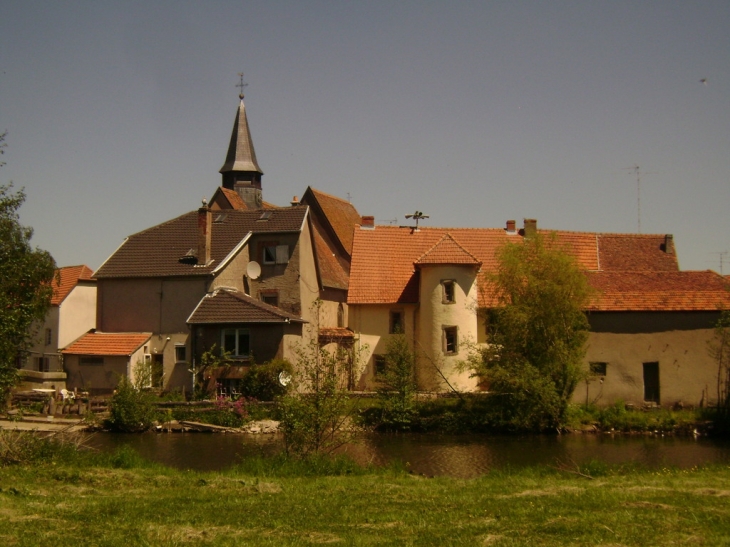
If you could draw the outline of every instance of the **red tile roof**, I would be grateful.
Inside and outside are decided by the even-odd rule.
[[[438,243],[421,256],[415,263],[419,266],[433,264],[450,264],[471,265],[480,266],[481,262],[456,241],[448,232],[440,239]]]
[[[359,214],[352,204],[347,201],[312,188],[308,187],[302,198],[302,203],[309,205],[320,210],[323,214],[324,218],[340,243],[345,251],[351,256],[352,254],[353,233],[356,225],[360,224],[361,218]]]
[[[88,281],[92,279],[92,271],[87,265],[74,266],[64,267],[57,270],[58,276],[53,282],[53,292],[51,305],[56,306],[60,305],[63,301],[77,285],[81,281]]]
[[[326,287],[347,290],[349,283],[349,274],[345,270],[331,250],[320,231],[317,224],[313,224],[313,234],[315,253],[315,257],[319,270],[322,285]]]
[[[306,322],[301,318],[258,300],[238,291],[225,289],[220,289],[204,296],[186,322],[192,324],[214,324],[273,323]]]
[[[62,350],[63,355],[96,355],[111,356],[115,355],[130,356],[147,342],[151,337],[153,333],[115,333],[89,332]]]
[[[460,254],[462,260],[471,255],[470,263],[480,262],[482,271],[494,271],[497,266],[497,253],[501,246],[509,242],[522,243],[523,235],[509,234],[504,229],[474,228],[420,228],[417,232],[411,229],[389,226],[377,226],[373,229],[357,228],[354,233],[353,254],[350,275],[349,304],[414,303],[418,301],[418,276],[415,266],[420,259],[432,263],[457,263],[454,253]],[[574,256],[582,267],[589,271],[598,271],[635,264],[635,269],[650,269],[653,263],[659,271],[678,270],[673,252],[668,258],[657,242],[665,240],[665,236],[605,234],[541,230],[541,234],[554,234],[558,243]],[[479,276],[479,305],[485,307],[494,304],[483,276]],[[601,245],[607,241],[608,250],[602,250]]]
[[[308,211],[308,207],[290,207],[266,210],[271,213],[267,220],[261,220],[262,211],[240,210],[213,211],[211,254],[212,262],[206,266],[180,262],[180,258],[190,253],[196,255],[198,243],[198,212],[194,211],[130,236],[104,264],[93,274],[98,278],[178,276],[209,275],[242,240],[248,232],[261,233],[288,233],[300,231]]]
[[[719,307],[730,308],[730,282],[722,276],[712,271],[701,271],[594,272],[589,274],[590,284],[599,292],[589,309],[595,311],[714,311]]]
[[[240,210],[244,210],[248,209],[245,203],[238,193],[234,190],[228,189],[223,187],[219,187],[219,189],[223,195],[227,198],[229,204],[232,209]]]

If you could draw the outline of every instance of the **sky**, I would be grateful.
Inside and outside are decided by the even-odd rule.
[[[217,188],[238,104],[238,72],[245,73],[245,102],[266,201],[285,206],[309,186],[351,201],[361,215],[374,215],[377,224],[408,224],[403,215],[419,210],[430,216],[422,226],[503,228],[507,219],[537,218],[539,228],[597,232],[674,234],[681,269],[730,271],[730,3],[726,1],[406,1],[140,1],[136,2],[0,0],[0,132],[8,131],[0,183],[26,189],[20,223],[34,228],[33,245],[50,251],[60,266],[86,264],[96,270],[127,236],[194,209]]]

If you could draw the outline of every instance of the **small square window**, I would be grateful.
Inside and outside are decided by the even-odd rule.
[[[606,376],[607,368],[607,362],[590,362],[589,365],[590,374],[594,376]]]
[[[176,345],[175,348],[175,356],[176,362],[185,362],[186,360],[186,346],[184,345]]]
[[[373,355],[373,371],[375,376],[382,376],[386,371],[386,361],[385,356],[381,355]]]
[[[457,353],[458,349],[458,330],[455,326],[453,327],[444,327],[443,332],[443,350],[445,354],[453,354]]]
[[[450,304],[455,303],[455,282],[452,280],[442,280],[443,294],[443,298],[442,302],[445,304]]]
[[[404,332],[403,317],[403,313],[400,311],[391,311],[390,315],[389,334],[401,334]]]
[[[260,297],[261,301],[267,304],[278,307],[279,298],[278,297],[278,292],[261,292]]]

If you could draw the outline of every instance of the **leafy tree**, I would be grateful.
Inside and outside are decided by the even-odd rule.
[[[410,347],[405,334],[394,334],[387,343],[385,358],[385,370],[379,378],[378,392],[381,406],[381,424],[385,429],[407,430],[411,428],[412,421],[416,415],[416,405],[415,396],[417,388],[415,378],[415,367],[416,355]]]
[[[275,359],[263,364],[252,364],[239,383],[239,388],[243,396],[247,397],[254,398],[260,401],[271,401],[286,394],[288,390],[288,385],[282,385],[280,378],[282,374],[289,377],[293,374],[293,366],[286,359]]]
[[[561,427],[572,393],[583,374],[581,363],[584,356],[589,327],[584,311],[592,293],[585,274],[565,247],[560,245],[555,235],[546,237],[539,234],[525,238],[523,245],[507,243],[498,254],[498,270],[489,276],[501,304],[489,313],[490,334],[487,345],[471,363],[488,383],[492,394],[488,406],[492,423],[506,428],[542,430]]]
[[[122,376],[115,392],[110,401],[107,425],[114,430],[125,432],[136,432],[149,430],[156,418],[156,408],[154,404],[154,395],[134,385],[126,376]]]
[[[33,232],[32,228],[23,226],[19,224],[18,210],[24,202],[26,197],[22,189],[13,193],[11,183],[7,185],[0,185],[0,402],[5,401],[17,379],[17,370],[15,364],[18,353],[26,349],[30,343],[34,334],[32,330],[34,323],[42,321],[50,305],[56,265],[50,254],[43,250],[31,247],[30,242]],[[4,152],[6,132],[0,135],[0,153]]]

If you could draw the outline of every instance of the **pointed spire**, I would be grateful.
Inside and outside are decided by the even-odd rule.
[[[236,87],[240,88],[240,103],[234,124],[224,165],[220,170],[222,177],[222,186],[227,189],[236,191],[241,197],[249,209],[259,209],[262,204],[261,177],[263,173],[257,162],[249,128],[243,98],[243,89],[246,85],[243,81],[243,73],[239,73],[240,82]]]

